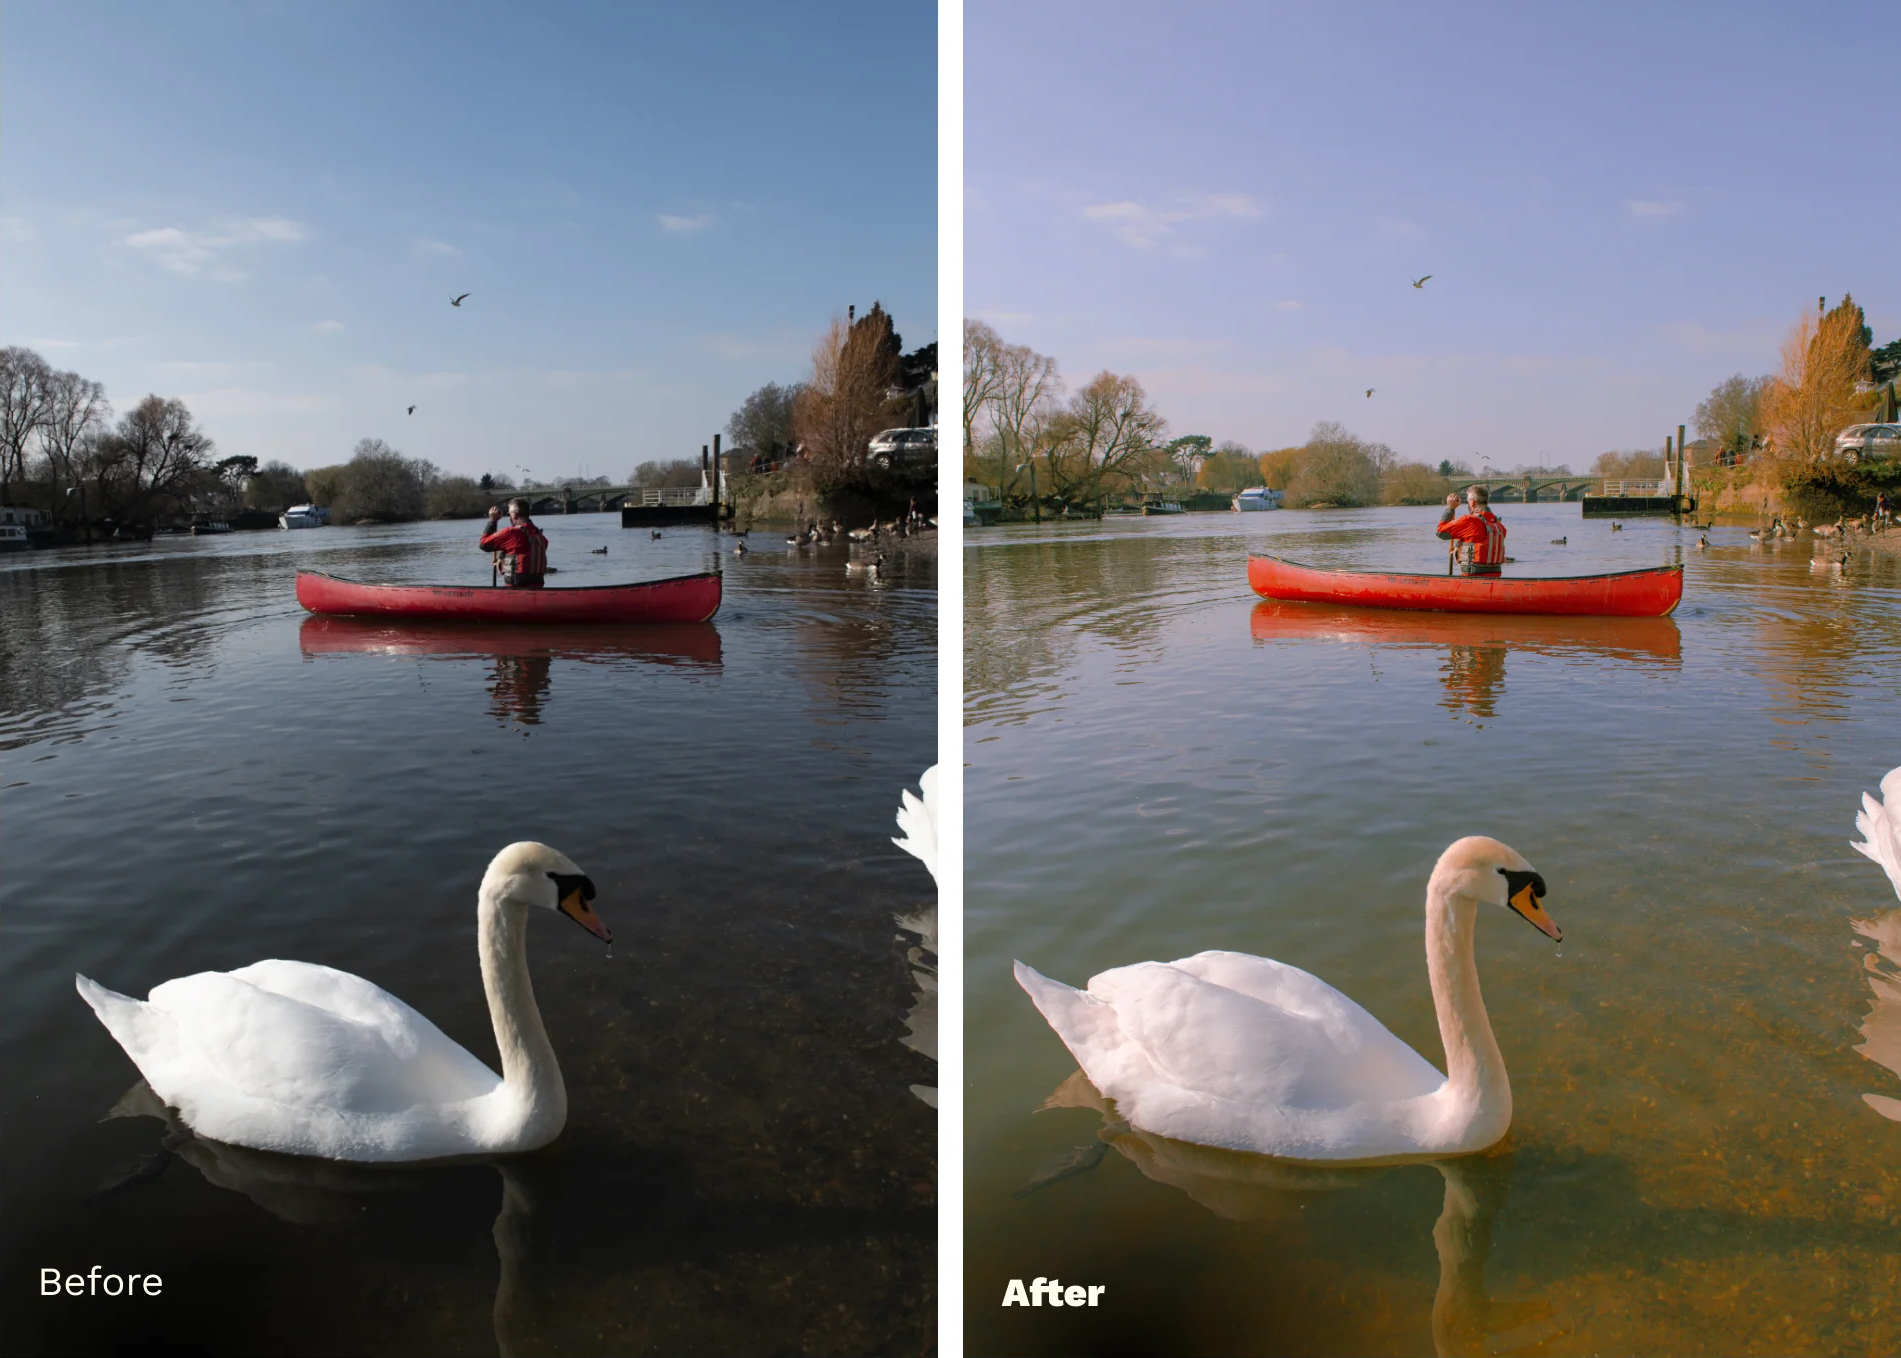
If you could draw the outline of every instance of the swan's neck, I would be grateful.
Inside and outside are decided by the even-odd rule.
[[[526,961],[527,907],[503,900],[485,884],[480,900],[478,929],[481,972],[502,1066],[503,1084],[520,1112],[522,1139],[533,1141],[537,1133],[545,1131],[550,1139],[566,1120],[566,1095],[562,1077],[535,1001]]]
[[[1477,1144],[1488,1145],[1509,1125],[1512,1104],[1507,1072],[1484,1006],[1476,969],[1473,940],[1477,903],[1442,889],[1436,881],[1428,891],[1426,941],[1429,972],[1437,1017],[1446,1054],[1447,1096],[1464,1128],[1477,1135],[1497,1131]]]

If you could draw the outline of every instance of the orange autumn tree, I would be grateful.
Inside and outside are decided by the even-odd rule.
[[[1837,307],[1818,316],[1804,316],[1783,341],[1781,371],[1769,380],[1761,396],[1761,421],[1774,462],[1785,480],[1808,473],[1832,456],[1835,435],[1845,426],[1864,420],[1873,404],[1867,386],[1871,370],[1870,334],[1861,308],[1847,295]]]

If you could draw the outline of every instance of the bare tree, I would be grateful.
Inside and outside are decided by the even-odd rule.
[[[962,395],[964,454],[966,461],[972,458],[975,446],[975,428],[981,412],[996,399],[999,393],[1000,361],[1004,343],[995,330],[981,321],[966,319],[964,326],[964,377]]]
[[[124,523],[149,524],[166,510],[184,505],[216,445],[194,423],[183,401],[150,395],[123,417],[110,435],[97,441],[92,450],[92,471],[102,510],[108,517]]]
[[[45,417],[39,428],[39,444],[47,465],[55,518],[69,520],[68,491],[77,490],[82,503],[71,507],[83,521],[88,515],[80,456],[95,435],[102,431],[111,413],[102,385],[72,372],[51,373],[48,384]]]
[[[294,505],[304,502],[308,496],[304,475],[295,468],[280,460],[272,460],[259,467],[245,484],[245,502],[251,509],[280,514]]]
[[[794,426],[798,440],[810,456],[822,488],[849,482],[865,468],[869,440],[886,426],[892,389],[900,371],[901,345],[888,314],[877,303],[853,324],[835,319],[814,350],[812,377],[795,402]]]
[[[28,442],[42,426],[47,416],[52,373],[43,358],[32,350],[18,346],[10,346],[0,351],[0,502],[10,501],[13,484],[25,479],[25,458]]]
[[[1097,502],[1110,490],[1138,485],[1167,460],[1160,441],[1166,432],[1166,420],[1148,405],[1146,394],[1137,379],[1103,371],[1074,395],[1057,426],[1060,437],[1054,440],[1047,457],[1053,491],[1064,498],[1085,502]]]
[[[1015,480],[1017,467],[1039,455],[1046,455],[1058,436],[1056,399],[1063,389],[1056,361],[1025,346],[1003,344],[989,327],[981,327],[986,334],[978,338],[987,347],[979,377],[982,398],[973,406],[968,388],[965,397],[967,454],[987,462],[994,456],[1000,493],[1007,492]]]

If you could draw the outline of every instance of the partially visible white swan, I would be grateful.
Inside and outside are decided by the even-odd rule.
[[[1863,793],[1862,808],[1856,815],[1855,828],[1865,836],[1865,842],[1851,842],[1851,846],[1881,866],[1896,889],[1897,898],[1901,898],[1901,767],[1897,767],[1884,776],[1879,785],[1883,800],[1878,802],[1872,794]]]
[[[524,955],[528,906],[558,910],[606,942],[612,937],[591,907],[594,885],[568,858],[545,845],[521,841],[502,850],[488,867],[478,894],[478,936],[481,971],[504,1073],[500,1077],[407,1004],[361,978],[320,965],[272,959],[230,972],[204,972],[162,983],[142,1003],[76,976],[77,988],[162,1100],[198,1135],[241,1146],[356,1162],[390,1162],[531,1150],[554,1140],[566,1121],[565,1087],[535,1001]]]
[[[906,789],[901,789],[901,803],[896,819],[904,838],[893,837],[892,842],[924,863],[935,881],[937,877],[936,789],[938,766],[933,764],[918,779],[922,797],[915,796]]]
[[[1508,906],[1555,940],[1562,934],[1540,904],[1545,882],[1518,853],[1494,839],[1467,836],[1440,856],[1427,888],[1426,959],[1449,1071],[1444,1076],[1350,998],[1305,971],[1262,957],[1210,951],[1169,964],[1142,962],[1096,975],[1085,993],[1051,980],[1018,961],[1015,976],[1096,1086],[1133,1128],[1178,1140],[1298,1160],[1367,1161],[1475,1152],[1496,1143],[1509,1128],[1513,1105],[1506,1070],[1484,1007],[1474,963],[1473,934],[1478,904]]]

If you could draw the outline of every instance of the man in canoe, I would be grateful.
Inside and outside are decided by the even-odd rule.
[[[1488,508],[1489,495],[1485,487],[1474,485],[1466,491],[1467,516],[1456,517],[1460,498],[1456,493],[1447,495],[1445,510],[1437,526],[1436,536],[1456,544],[1462,571],[1465,575],[1499,575],[1505,560],[1506,527]]]
[[[487,530],[480,540],[480,548],[499,555],[498,565],[503,585],[516,588],[538,588],[543,586],[546,570],[548,539],[530,519],[527,502],[518,498],[508,502],[510,527],[497,530],[502,508],[492,505],[488,511]]]

